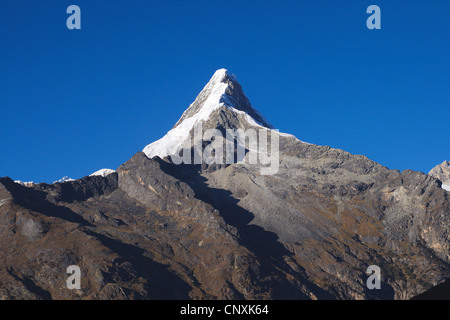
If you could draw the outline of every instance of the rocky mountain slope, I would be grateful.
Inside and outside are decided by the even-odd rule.
[[[0,298],[5,299],[409,299],[450,278],[449,192],[441,188],[443,181],[435,176],[409,170],[401,172],[389,169],[364,157],[333,148],[305,143],[290,135],[277,132],[249,102],[236,78],[223,69],[218,71],[168,134],[139,152],[115,171],[63,183],[20,185],[8,178],[0,178]],[[171,157],[195,140],[195,130],[201,123],[203,130],[252,129],[266,131],[268,137],[276,136],[279,142],[279,167],[276,174],[261,174],[262,163],[249,165],[250,149],[238,163],[228,164],[174,164]],[[69,290],[66,286],[68,265],[78,265],[82,272],[81,289]],[[371,265],[378,265],[381,271],[381,290],[368,290],[366,269]],[[217,147],[228,142],[221,138],[201,144]],[[233,151],[236,158],[237,142]]]
[[[431,170],[428,174],[441,181],[442,183],[442,188],[448,191],[450,191],[450,162],[448,161],[444,161],[444,162],[439,165],[438,165]]]

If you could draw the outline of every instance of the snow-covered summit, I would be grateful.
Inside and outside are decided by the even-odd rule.
[[[101,169],[89,175],[92,176],[100,176],[105,177],[115,172],[115,170],[109,169],[108,169],[104,168],[106,169]]]
[[[64,177],[58,180],[53,182],[54,183],[63,183],[68,182],[75,181],[75,180],[67,176],[64,176]]]
[[[162,138],[146,146],[143,151],[150,158],[156,156],[163,158],[170,155],[174,155],[187,137],[192,129],[201,121],[206,121],[214,111],[222,107],[228,108],[237,114],[243,115],[249,125],[265,127],[272,130],[272,125],[250,104],[235,76],[231,74],[225,69],[218,69],[195,100],[183,114],[179,120],[171,130]]]
[[[243,91],[235,76],[231,74],[225,69],[219,69],[214,74],[208,83],[200,93],[195,100],[183,114],[174,127],[175,128],[187,119],[196,116],[200,120],[206,120],[212,112],[222,106],[227,107],[235,111],[239,111],[247,113],[258,124],[265,127],[272,128],[272,125],[263,117],[261,113],[252,106]]]

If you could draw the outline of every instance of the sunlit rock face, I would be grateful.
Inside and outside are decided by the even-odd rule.
[[[442,183],[442,188],[448,191],[450,191],[450,162],[448,161],[444,161],[444,162],[439,165],[438,165],[432,169],[429,173],[429,175],[433,176],[434,178],[439,179]]]

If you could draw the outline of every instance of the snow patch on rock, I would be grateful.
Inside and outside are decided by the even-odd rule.
[[[115,170],[104,168],[106,169],[101,169],[91,174],[90,176],[100,176],[105,177],[115,172]]]

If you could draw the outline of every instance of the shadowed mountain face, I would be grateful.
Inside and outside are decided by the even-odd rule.
[[[417,296],[412,298],[412,300],[450,300],[450,280],[448,280],[436,286]]]
[[[61,183],[22,186],[5,177],[0,180],[0,299],[409,299],[450,278],[449,192],[441,188],[442,182],[432,176],[409,170],[401,172],[388,169],[364,157],[333,148],[305,143],[292,136],[277,133],[251,105],[235,77],[220,69],[174,127],[166,136],[137,153],[114,173]],[[173,164],[170,156],[183,142],[192,138],[195,127],[201,123],[204,129],[262,129],[279,136],[279,171],[273,175],[260,175],[261,165],[245,162],[225,165],[205,164]],[[68,265],[78,265],[82,273],[80,290],[69,290],[66,286]],[[371,265],[379,266],[381,273],[381,290],[368,290],[366,269]],[[218,139],[204,144],[217,145],[226,141]]]

